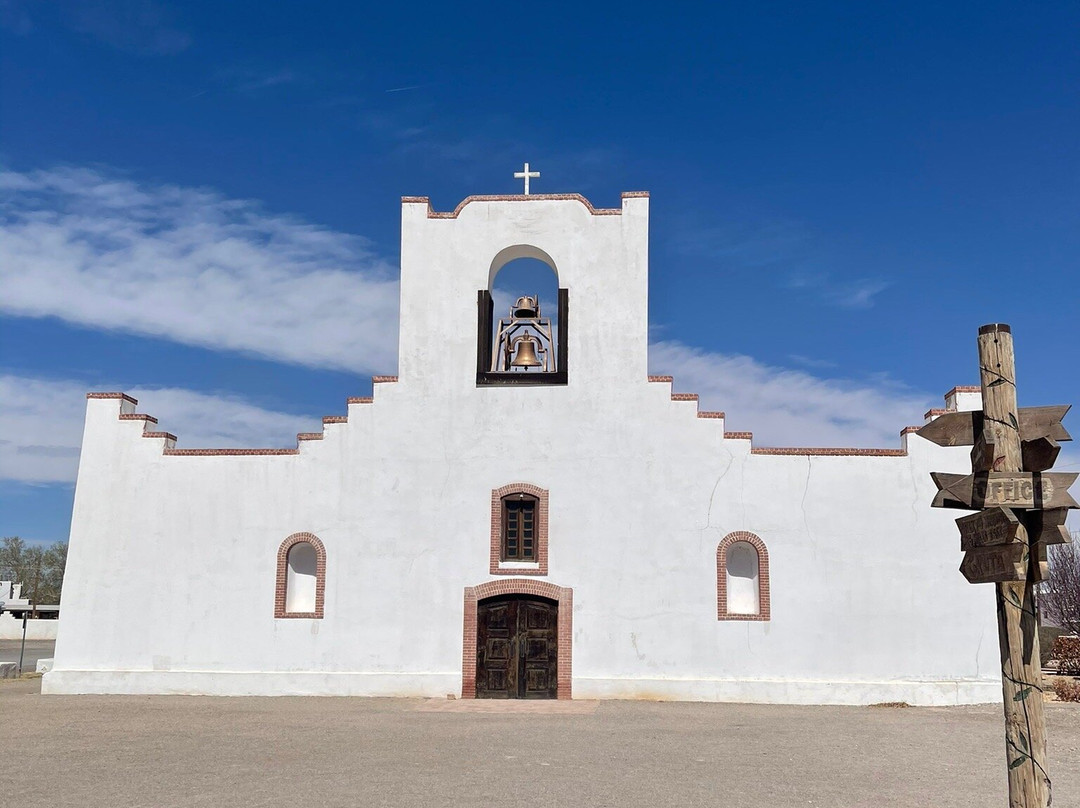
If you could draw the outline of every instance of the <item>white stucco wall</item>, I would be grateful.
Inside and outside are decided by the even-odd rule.
[[[670,385],[646,380],[648,198],[624,198],[621,212],[595,214],[578,199],[472,200],[453,218],[431,218],[425,201],[403,203],[399,382],[375,385],[375,402],[349,404],[347,423],[327,423],[322,441],[303,441],[297,455],[165,456],[166,439],[142,437],[143,422],[117,418],[133,406],[117,399],[89,399],[54,669],[44,679],[44,692],[441,695],[462,690],[463,589],[489,580],[490,491],[510,482],[528,482],[550,491],[549,583],[573,588],[573,692],[575,698],[624,697],[807,703],[964,703],[1000,699],[992,589],[964,583],[953,513],[932,510],[931,471],[964,471],[968,451],[941,448],[908,434],[904,456],[784,456],[751,454],[749,440],[725,438],[722,418],[696,418],[697,402],[672,400]],[[489,285],[495,256],[517,244],[544,251],[556,264],[560,285],[569,289],[569,384],[558,387],[477,387],[476,382],[476,291]],[[769,550],[771,621],[717,621],[716,547],[733,531],[751,531]],[[276,555],[285,537],[303,530],[317,535],[327,550],[324,619],[274,619]]]

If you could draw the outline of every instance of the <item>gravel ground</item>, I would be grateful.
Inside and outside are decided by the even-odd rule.
[[[950,806],[980,808],[1007,804],[1002,711],[996,706],[946,708],[810,707],[634,702],[456,702],[395,699],[84,696],[40,696],[38,680],[0,683],[0,720],[5,745],[0,774],[0,806],[14,808],[82,806],[594,806],[717,806],[779,808],[790,806]],[[1048,703],[1050,770],[1055,781],[1055,808],[1080,808],[1080,704]]]

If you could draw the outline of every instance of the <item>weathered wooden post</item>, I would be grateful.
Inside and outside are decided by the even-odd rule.
[[[1051,787],[1046,765],[1046,740],[1035,586],[1043,576],[1046,544],[1069,541],[1063,526],[1067,510],[1078,506],[1067,491],[1078,474],[1048,472],[1059,452],[1057,441],[1071,439],[1060,423],[1069,406],[1018,409],[1012,331],[1007,324],[982,326],[977,334],[983,411],[945,413],[917,433],[942,446],[972,445],[972,475],[931,473],[939,489],[932,506],[977,510],[981,512],[957,520],[965,557],[960,569],[970,583],[995,583],[1005,722],[1010,808],[1047,808],[1051,802]]]
[[[1046,739],[1035,585],[1041,578],[1039,566],[1039,544],[1032,545],[1027,535],[1020,558],[1026,573],[1021,580],[995,583],[997,616],[1005,714],[1010,808],[1043,808],[1051,803],[1051,786],[1046,767]],[[1023,472],[1013,340],[1009,325],[995,324],[979,328],[978,347],[984,419],[983,430],[972,451],[973,472]]]

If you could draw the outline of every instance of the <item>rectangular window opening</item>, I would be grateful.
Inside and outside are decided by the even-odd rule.
[[[502,561],[527,561],[531,562],[536,560],[534,533],[537,499],[514,494],[513,497],[503,500],[503,534]]]

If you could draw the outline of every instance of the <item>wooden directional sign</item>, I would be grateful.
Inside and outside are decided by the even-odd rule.
[[[983,547],[1009,544],[1015,542],[1026,543],[1028,534],[1025,525],[1010,508],[998,507],[956,519],[961,536],[961,550],[968,551]]]
[[[960,571],[970,583],[987,583],[1025,580],[1028,560],[1026,556],[1027,546],[1021,543],[1013,543],[1003,545],[979,548],[967,552],[960,567]]]
[[[1034,472],[1046,471],[1053,467],[1060,452],[1060,444],[1055,440],[1045,436],[1029,441],[1023,441],[1021,446],[1024,470]]]
[[[931,506],[977,510],[987,507],[1002,506],[1024,509],[1043,508],[1078,508],[1078,503],[1067,492],[1080,473],[1051,472],[1041,473],[1019,472],[983,472],[967,475],[932,472],[931,475],[939,490]]]
[[[974,445],[977,436],[981,434],[984,420],[982,410],[944,413],[918,430],[917,434],[940,446],[957,446]],[[1033,441],[1043,437],[1058,441],[1072,440],[1060,422],[1072,405],[1057,405],[1053,406],[1018,408],[1018,423],[1021,441]]]
[[[1068,510],[1066,507],[1046,510],[1030,511],[1022,515],[1022,519],[1026,528],[1032,544],[1039,543],[1043,545],[1060,544],[1068,544],[1072,539],[1065,525]]]

